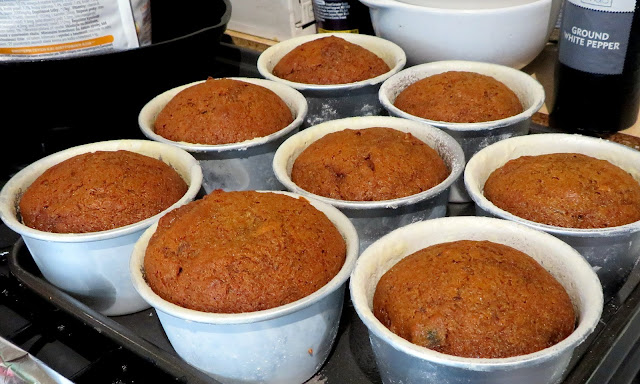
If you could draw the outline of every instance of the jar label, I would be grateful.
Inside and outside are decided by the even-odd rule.
[[[594,10],[598,11],[611,12],[634,12],[636,0],[566,0],[580,7]]]
[[[351,7],[348,1],[340,0],[313,0],[313,7],[317,28],[319,32],[332,32],[354,30],[354,22]]]
[[[330,30],[317,27],[317,33],[351,33],[358,34],[359,32],[359,30],[358,29],[338,30]]]
[[[568,66],[584,72],[613,75],[622,73],[625,59],[636,0],[567,0],[563,11],[559,47],[559,61]]]

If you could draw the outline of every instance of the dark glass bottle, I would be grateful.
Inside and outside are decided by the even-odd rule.
[[[559,56],[555,71],[554,104],[549,117],[551,126],[566,131],[594,135],[605,134],[625,129],[633,125],[637,119],[640,102],[640,13],[638,9],[640,0],[565,0],[559,39]]]
[[[368,7],[357,0],[313,0],[313,7],[317,31],[318,33],[329,32],[345,32],[350,33],[373,34],[373,30]]]

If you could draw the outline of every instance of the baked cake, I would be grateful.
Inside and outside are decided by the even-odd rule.
[[[560,283],[531,257],[511,247],[493,242],[462,240],[430,246],[404,258],[383,275],[377,285],[373,300],[374,315],[385,326],[399,336],[413,343],[445,354],[475,358],[502,358],[532,353],[559,343],[574,331],[576,318],[570,298]]]
[[[82,233],[109,230],[138,222],[157,214],[169,207],[185,195],[188,185],[172,167],[160,160],[130,151],[120,150],[118,151],[98,151],[74,156],[49,168],[28,187],[19,202],[19,211],[25,225],[42,231],[60,233]]]
[[[324,85],[352,83],[365,80],[379,76],[390,71],[390,67],[378,56],[365,48],[336,36],[329,36],[307,42],[295,48],[284,56],[275,66],[272,71],[273,75],[286,80],[299,83]]]
[[[523,156],[509,161],[490,175],[484,186],[484,196],[498,207],[519,217],[539,223],[568,228],[599,228],[612,227],[631,223],[640,220],[640,184],[627,172],[607,161],[576,153],[556,153],[536,156]]]
[[[286,127],[293,122],[293,114],[286,104],[276,93],[262,86],[234,79],[214,79],[210,78],[203,82],[189,87],[176,94],[159,113],[154,124],[155,133],[169,140],[191,143],[213,145],[235,143],[269,135]]]
[[[394,102],[395,106],[401,110],[415,116],[432,120],[457,123],[472,123],[498,120],[519,114],[523,111],[523,107],[515,93],[505,85],[492,77],[473,72],[451,71],[430,76],[415,82],[399,93]]]
[[[264,310],[287,304],[309,295],[327,284],[342,268],[346,255],[345,241],[332,222],[305,199],[274,193],[262,193],[253,191],[225,192],[217,190],[204,197],[174,210],[161,218],[156,231],[149,241],[144,260],[144,267],[146,279],[152,290],[164,299],[182,307],[200,311],[219,313],[238,313]]]
[[[292,181],[306,191],[322,196],[341,200],[362,201],[373,201],[386,200],[408,196],[425,191],[437,185],[447,178],[450,172],[442,159],[435,150],[409,133],[382,127],[355,130],[347,129],[328,134],[311,144],[295,160],[291,174]]]

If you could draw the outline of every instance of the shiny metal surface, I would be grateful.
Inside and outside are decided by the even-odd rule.
[[[305,120],[304,127],[308,127],[332,120],[356,116],[370,116],[383,115],[384,109],[378,99],[378,92],[382,82],[375,84],[368,84],[346,88],[342,87],[338,89],[314,89],[311,87],[300,90],[308,101],[309,105],[309,112]]]
[[[449,188],[439,188],[439,192],[433,194],[429,197],[422,199],[416,199],[411,203],[397,207],[377,208],[370,209],[366,203],[360,205],[360,207],[348,208],[343,207],[339,209],[351,220],[354,225],[360,239],[360,246],[361,250],[365,249],[372,243],[384,235],[398,228],[415,222],[437,218],[444,217],[446,213],[446,206],[448,202],[449,192]]]
[[[371,116],[367,117],[354,117],[330,121],[305,129],[294,135],[279,147],[274,158],[273,166],[276,177],[288,190],[331,205],[341,210],[352,222],[356,228],[360,242],[360,249],[363,250],[381,236],[401,226],[415,222],[445,216],[451,186],[460,176],[464,167],[464,155],[460,146],[452,137],[436,128],[405,119],[382,116]],[[291,181],[291,171],[295,160],[303,150],[320,138],[330,133],[347,129],[364,129],[372,127],[387,127],[410,133],[427,144],[438,152],[451,172],[445,180],[429,190],[410,196],[385,201],[351,201],[335,199],[317,195],[304,190]]]
[[[344,264],[336,276],[318,290],[298,300],[269,309],[240,313],[216,313],[199,311],[179,306],[163,299],[153,291],[144,278],[144,256],[149,240],[156,230],[157,224],[145,231],[135,246],[131,257],[130,270],[134,287],[145,300],[156,309],[159,319],[168,338],[176,352],[189,363],[225,383],[293,383],[305,381],[316,373],[328,357],[336,337],[342,310],[344,289],[359,253],[357,233],[348,218],[337,209],[327,204],[310,200],[311,205],[324,214],[336,227],[346,242],[346,256]],[[288,192],[260,191],[264,193],[279,193],[299,199],[299,195]]]
[[[189,152],[199,161],[203,174],[203,187],[207,193],[217,189],[222,189],[226,191],[251,190],[283,190],[282,186],[274,176],[271,165],[275,151],[284,140],[299,130],[307,114],[308,108],[307,102],[302,94],[289,86],[268,80],[242,77],[231,77],[231,79],[252,83],[269,89],[275,93],[287,104],[294,118],[293,122],[281,130],[270,135],[238,143],[210,145],[181,142],[169,140],[153,132],[156,117],[168,102],[179,92],[188,87],[202,82],[195,82],[171,89],[155,97],[144,106],[140,112],[138,119],[139,126],[143,134],[148,138],[152,140],[176,146]]]
[[[434,126],[448,133],[458,141],[463,149],[466,160],[470,159],[477,151],[491,144],[504,139],[516,136],[526,135],[529,131],[532,115],[539,110],[545,100],[545,94],[542,85],[528,74],[512,68],[495,64],[467,61],[450,60],[417,65],[403,70],[386,80],[380,88],[379,97],[382,104],[390,115],[405,118]],[[410,114],[398,108],[394,104],[396,98],[402,91],[415,82],[430,76],[448,71],[462,71],[473,72],[492,77],[503,83],[515,93],[523,106],[523,112],[511,117],[498,120],[473,123],[452,123],[421,118]],[[451,202],[471,202],[461,179],[452,187]]]
[[[299,90],[305,97],[309,104],[309,112],[305,120],[304,127],[312,126],[326,121],[357,116],[367,116],[380,115],[383,110],[377,95],[382,82],[402,69],[406,63],[406,54],[399,46],[392,42],[375,36],[345,33],[331,34],[324,33],[293,38],[279,43],[265,50],[260,56],[257,63],[257,68],[261,75],[267,79],[285,84]],[[309,84],[293,82],[279,78],[272,73],[274,66],[290,51],[302,44],[313,40],[333,35],[365,48],[374,53],[386,62],[391,71],[374,78],[347,84],[325,85]]]
[[[0,274],[9,272],[7,267],[30,291],[60,307],[60,311],[67,313],[92,327],[101,334],[112,338],[126,350],[134,349],[155,365],[166,369],[185,378],[185,383],[220,383],[192,367],[177,356],[165,335],[154,309],[150,309],[133,314],[109,318],[94,311],[51,285],[42,277],[22,241],[18,241],[8,258],[8,266],[0,264]],[[638,382],[633,378],[640,367],[636,364],[640,350],[638,342],[640,322],[640,286],[636,285],[640,278],[640,269],[636,268],[619,294],[605,305],[604,312],[596,329],[586,341],[576,349],[562,384],[633,384]],[[306,383],[310,384],[381,384],[381,380],[370,342],[368,330],[357,315],[349,297],[345,297],[345,303],[335,345],[327,361],[316,375]],[[449,216],[473,215],[473,204],[449,204]],[[0,225],[0,240],[11,240],[6,237]],[[5,289],[0,280],[0,289]]]
[[[559,383],[577,346],[583,343],[598,325],[603,308],[603,298],[602,289],[595,273],[581,255],[566,244],[550,235],[510,221],[481,217],[447,217],[411,224],[386,235],[374,243],[362,253],[351,276],[350,285],[351,298],[356,312],[368,329],[379,372],[383,383],[464,383],[505,384],[509,383],[538,384]],[[487,240],[510,246],[523,252],[539,262],[567,291],[576,311],[577,321],[575,331],[565,339],[554,345],[530,354],[501,358],[472,358],[449,355],[416,345],[390,331],[373,315],[373,298],[378,281],[390,269],[403,258],[431,245],[459,240]]]
[[[640,222],[614,227],[590,229],[566,228],[542,224],[520,218],[499,208],[484,197],[482,190],[485,182],[491,173],[509,160],[526,155],[532,156],[550,153],[568,152],[584,154],[596,158],[607,160],[630,173],[636,180],[640,179],[640,152],[619,144],[596,138],[569,134],[544,133],[513,138],[496,143],[480,151],[468,161],[464,176],[464,181],[468,192],[475,202],[477,215],[497,217],[520,223],[532,228],[549,233],[561,239],[579,251],[589,262],[600,278],[606,296],[610,297],[616,293],[624,283],[634,267],[640,255]]]
[[[514,369],[494,369],[482,370],[467,366],[447,366],[433,362],[414,356],[400,353],[395,346],[374,331],[369,334],[383,384],[398,383],[443,383],[452,384],[457,383],[492,384],[513,384],[516,376],[518,384],[539,384],[558,383],[563,372],[563,367],[567,366],[571,357],[571,351],[568,350],[552,359],[522,367],[516,373]]]
[[[60,289],[71,294],[94,309],[108,316],[129,314],[150,307],[135,290],[128,275],[128,264],[130,253],[141,234],[167,212],[193,200],[201,189],[202,173],[195,158],[183,150],[166,144],[145,140],[112,140],[73,147],[48,156],[33,163],[12,177],[2,189],[0,193],[0,217],[7,226],[21,235],[43,274],[49,281]],[[115,151],[127,150],[162,160],[174,168],[186,182],[189,188],[183,197],[165,210],[147,219],[125,226],[109,230],[84,233],[56,233],[41,231],[22,224],[17,203],[24,192],[39,176],[52,166],[81,154],[98,151]]]
[[[531,122],[531,117],[513,123],[513,124],[495,128],[490,131],[489,135],[487,131],[481,130],[475,130],[463,131],[450,129],[444,126],[438,127],[456,139],[462,148],[465,155],[465,159],[470,159],[475,153],[489,145],[502,140],[513,137],[527,135],[529,131],[529,127]],[[471,199],[466,190],[463,177],[460,177],[452,187],[452,202],[469,202]]]
[[[271,166],[276,149],[290,136],[299,131],[297,127],[282,136],[255,147],[225,151],[192,152],[193,156],[198,160],[203,173],[203,187],[206,193],[219,189],[227,191],[256,190],[285,190],[274,174]]]

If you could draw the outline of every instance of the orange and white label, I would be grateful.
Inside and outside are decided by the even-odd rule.
[[[150,35],[138,38],[138,31],[149,31],[149,26],[136,25],[136,14],[150,25],[149,9],[149,0],[0,0],[0,61],[12,61],[55,58],[101,53],[135,48],[150,43]]]
[[[103,36],[103,37],[75,42],[60,44],[26,47],[22,47],[0,48],[0,54],[14,55],[18,54],[23,55],[36,55],[48,53],[61,52],[87,48],[92,47],[97,47],[107,45],[113,43],[114,39],[113,35]]]

